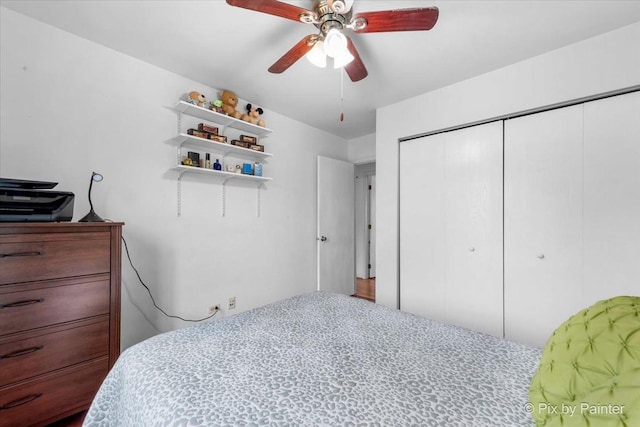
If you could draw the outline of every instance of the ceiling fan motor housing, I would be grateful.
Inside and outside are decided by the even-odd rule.
[[[329,31],[334,28],[341,31],[345,28],[350,21],[352,16],[351,9],[345,13],[337,12],[346,8],[345,3],[341,1],[315,0],[313,9],[317,16],[317,18],[314,24],[321,32],[323,36],[326,36]]]

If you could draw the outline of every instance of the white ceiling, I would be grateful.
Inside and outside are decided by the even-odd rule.
[[[11,1],[1,0],[1,5],[82,37],[215,88],[233,90],[240,98],[347,139],[375,133],[375,109],[423,93],[640,21],[640,1],[591,0],[583,1],[385,1],[355,0],[354,12],[434,6],[439,8],[440,18],[432,31],[358,34],[350,35],[370,74],[363,80],[354,84],[344,75],[344,107],[341,107],[341,72],[330,68],[321,69],[311,65],[304,57],[281,75],[268,73],[266,69],[303,37],[317,32],[315,27],[274,16],[229,6],[222,0],[194,1],[114,1],[77,0]],[[312,5],[312,0],[287,2],[307,9]],[[338,121],[344,110],[344,122]],[[268,125],[268,113],[263,116]],[[218,95],[204,93],[210,98]],[[185,88],[185,92],[199,88]]]

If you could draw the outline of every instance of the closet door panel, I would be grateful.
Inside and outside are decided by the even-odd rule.
[[[585,104],[584,163],[584,290],[585,305],[618,295],[640,295],[640,104],[640,92],[628,94],[591,102]]]
[[[446,133],[445,147],[445,315],[447,322],[501,337],[503,336],[503,281],[502,246],[503,242],[502,193],[502,121]]]
[[[444,310],[444,134],[440,134],[400,143],[400,308],[405,311],[438,320],[445,321]]]
[[[582,223],[583,105],[578,105],[505,121],[504,222],[505,337],[509,339],[539,346],[543,346],[554,329],[570,316],[582,308]]]

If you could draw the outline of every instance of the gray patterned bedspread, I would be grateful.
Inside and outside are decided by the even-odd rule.
[[[350,297],[331,293],[314,292],[285,300],[233,316],[156,336],[126,350],[109,373],[95,398],[84,422],[85,426],[472,426],[528,426],[534,424],[525,409],[530,379],[538,364],[540,350],[423,318]]]

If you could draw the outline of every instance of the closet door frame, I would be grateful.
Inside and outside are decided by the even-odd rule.
[[[537,315],[529,315],[531,328],[535,328],[551,313],[563,311],[567,316],[556,315],[561,322],[579,310],[600,299],[622,294],[638,295],[637,283],[640,276],[640,245],[636,245],[640,238],[640,224],[636,218],[640,216],[640,195],[638,183],[640,179],[640,121],[628,117],[621,119],[625,111],[638,111],[640,107],[640,85],[634,86],[513,113],[399,139],[399,150],[401,154],[403,144],[413,140],[498,121],[505,123],[520,118],[577,106],[585,108],[582,177],[584,189],[581,195],[584,211],[581,219],[580,250],[581,267],[580,274],[581,290],[574,284],[569,285],[570,290],[562,290],[563,296],[538,287],[538,292],[547,295],[536,300],[521,298],[521,309]],[[516,310],[511,308],[509,294],[516,295],[518,291],[517,287],[512,289],[507,266],[512,258],[507,249],[506,233],[503,246],[504,290],[504,301],[503,306],[505,337],[514,341],[542,346],[545,340],[543,332],[537,338],[529,336],[523,331],[518,332],[510,317]],[[402,293],[403,254],[402,249],[403,208],[402,193],[402,155],[399,160],[398,286],[400,309],[404,310],[411,299]],[[631,104],[607,117],[603,117],[599,107],[628,94]],[[600,126],[605,127],[592,136],[590,128],[593,116],[601,118]],[[622,144],[611,150],[602,144],[620,140]],[[608,216],[606,210],[624,212],[621,218]],[[443,290],[430,295],[440,302],[444,300]],[[540,260],[549,259],[543,250],[534,255]],[[631,136],[624,132],[620,135],[617,131],[630,130]],[[509,207],[504,205],[504,215],[508,215]],[[416,313],[434,318],[430,313]],[[508,190],[505,183],[504,193],[506,198]],[[447,319],[442,308],[441,318]],[[410,303],[418,306],[417,300]],[[505,160],[504,169],[509,168]],[[505,217],[503,221],[511,221]],[[622,162],[617,161],[622,156]]]

